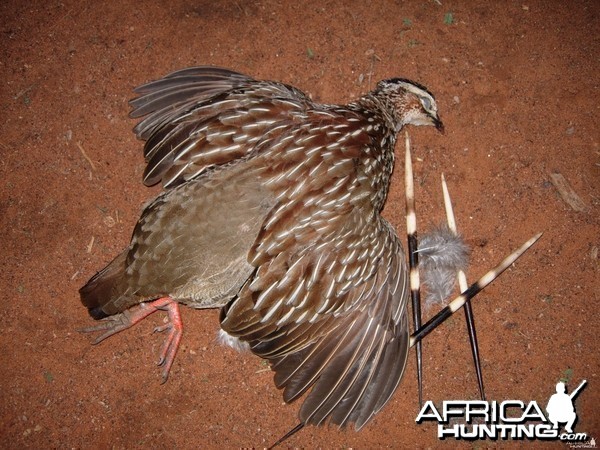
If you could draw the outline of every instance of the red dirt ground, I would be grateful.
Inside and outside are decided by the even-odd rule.
[[[416,165],[419,220],[422,230],[443,219],[439,175],[445,172],[453,196],[459,227],[473,248],[469,277],[472,281],[514,248],[541,230],[543,239],[474,302],[488,399],[536,400],[544,407],[559,378],[567,376],[571,390],[584,378],[589,382],[575,402],[579,418],[576,430],[600,439],[598,349],[600,155],[599,110],[600,1],[437,1],[377,2],[173,1],[169,2],[9,1],[0,3],[1,54],[0,225],[2,304],[0,446],[4,448],[202,448],[266,447],[296,424],[297,404],[284,405],[265,364],[252,355],[240,355],[215,343],[218,312],[184,309],[185,336],[168,383],[161,385],[156,361],[162,338],[151,331],[163,319],[158,315],[96,347],[77,330],[93,323],[79,301],[78,288],[127,244],[142,205],[159,191],[142,186],[142,144],[133,136],[128,104],[135,86],[187,66],[210,64],[228,67],[260,78],[284,81],[309,92],[317,101],[344,103],[372,88],[376,80],[396,76],[418,80],[435,93],[447,133],[439,136],[433,129],[411,129]],[[310,448],[399,448],[564,447],[558,442],[474,441],[437,440],[434,424],[414,424],[418,410],[414,360],[411,356],[404,381],[386,408],[362,431],[309,427],[291,438],[286,445]],[[461,313],[428,337],[424,345],[426,400],[474,399],[478,395]],[[384,215],[404,234],[402,168],[400,161]],[[560,172],[585,206],[577,212],[560,196],[550,176]]]

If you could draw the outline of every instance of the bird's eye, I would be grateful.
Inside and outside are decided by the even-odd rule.
[[[432,104],[430,99],[426,97],[420,97],[421,102],[426,111],[431,111],[432,109]]]

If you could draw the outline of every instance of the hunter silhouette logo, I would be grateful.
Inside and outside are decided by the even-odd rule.
[[[556,388],[556,394],[553,394],[550,398],[546,410],[548,413],[548,418],[553,424],[553,429],[559,429],[559,423],[567,423],[564,430],[568,433],[573,433],[572,428],[577,418],[573,404],[573,400],[587,382],[586,380],[583,380],[579,386],[570,395],[566,394],[565,384],[562,382],[557,383]]]
[[[458,440],[496,439],[531,440],[537,439],[546,440],[558,439],[567,443],[584,441],[588,438],[587,433],[574,433],[573,428],[577,420],[574,401],[588,381],[583,380],[571,394],[567,394],[565,383],[559,382],[556,386],[556,393],[549,398],[545,413],[535,400],[524,402],[520,400],[488,401],[446,400],[439,409],[430,401],[426,402],[416,418],[416,422],[431,421],[438,422],[437,435],[439,439],[454,438]],[[564,424],[564,432],[560,433],[560,424]]]

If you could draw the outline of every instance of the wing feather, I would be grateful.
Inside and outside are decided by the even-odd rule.
[[[270,360],[274,371],[276,386],[284,389],[284,400],[289,403],[301,396],[310,389],[300,410],[300,419],[306,423],[319,424],[328,419],[342,426],[353,422],[358,429],[371,419],[389,399],[398,386],[405,367],[408,350],[408,325],[406,311],[407,288],[406,271],[398,270],[405,260],[398,246],[380,261],[378,272],[357,290],[361,298],[354,300],[355,308],[348,312],[322,314],[316,322],[291,322],[272,331],[267,328],[252,328],[251,348],[253,352]],[[231,317],[236,318],[238,312],[234,303]],[[229,331],[227,316],[223,322],[224,328]]]
[[[263,141],[269,133],[275,134],[287,126],[293,115],[303,113],[312,103],[306,95],[295,88],[279,83],[258,81],[239,73],[216,67],[204,66],[182,70],[136,88],[135,92],[140,95],[130,102],[132,109],[130,116],[134,118],[144,117],[133,130],[139,138],[146,141],[144,149],[147,165],[144,175],[144,184],[152,185],[162,181],[163,187],[172,187],[200,175],[210,168],[230,163],[251,153],[258,142]]]
[[[254,353],[269,360],[275,373],[275,384],[284,390],[284,401],[291,402],[309,391],[299,412],[303,423],[319,424],[328,419],[341,426],[351,423],[360,428],[387,402],[402,377],[408,351],[408,324],[406,319],[407,275],[402,248],[394,231],[374,210],[367,191],[371,190],[358,162],[369,139],[363,134],[357,133],[343,145],[328,148],[324,145],[307,166],[298,168],[295,158],[307,158],[297,148],[317,126],[309,123],[306,128],[300,127],[279,138],[277,152],[290,168],[286,170],[276,164],[266,164],[271,189],[281,188],[277,197],[279,204],[269,213],[249,257],[250,262],[258,267],[252,279],[242,289],[238,297],[222,313],[222,328],[249,342]],[[335,132],[336,118],[325,120],[319,120],[319,133]],[[306,175],[320,164],[328,167],[317,180]]]

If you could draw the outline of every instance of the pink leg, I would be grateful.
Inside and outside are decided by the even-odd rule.
[[[163,366],[162,373],[162,379],[161,384],[167,381],[170,370],[173,363],[182,338],[183,326],[178,303],[167,297],[169,302],[163,306],[157,309],[167,310],[169,320],[166,324],[155,328],[154,332],[158,332],[169,331],[161,350],[158,363],[159,366]]]
[[[131,327],[158,310],[163,310],[167,311],[169,320],[167,324],[155,328],[155,332],[169,331],[161,350],[158,365],[162,366],[162,383],[166,382],[176,354],[182,338],[183,326],[178,303],[169,297],[163,297],[151,302],[143,303],[127,310],[122,313],[103,319],[100,324],[86,328],[81,331],[86,333],[104,331],[101,335],[97,337],[93,343],[96,344],[117,333]]]

